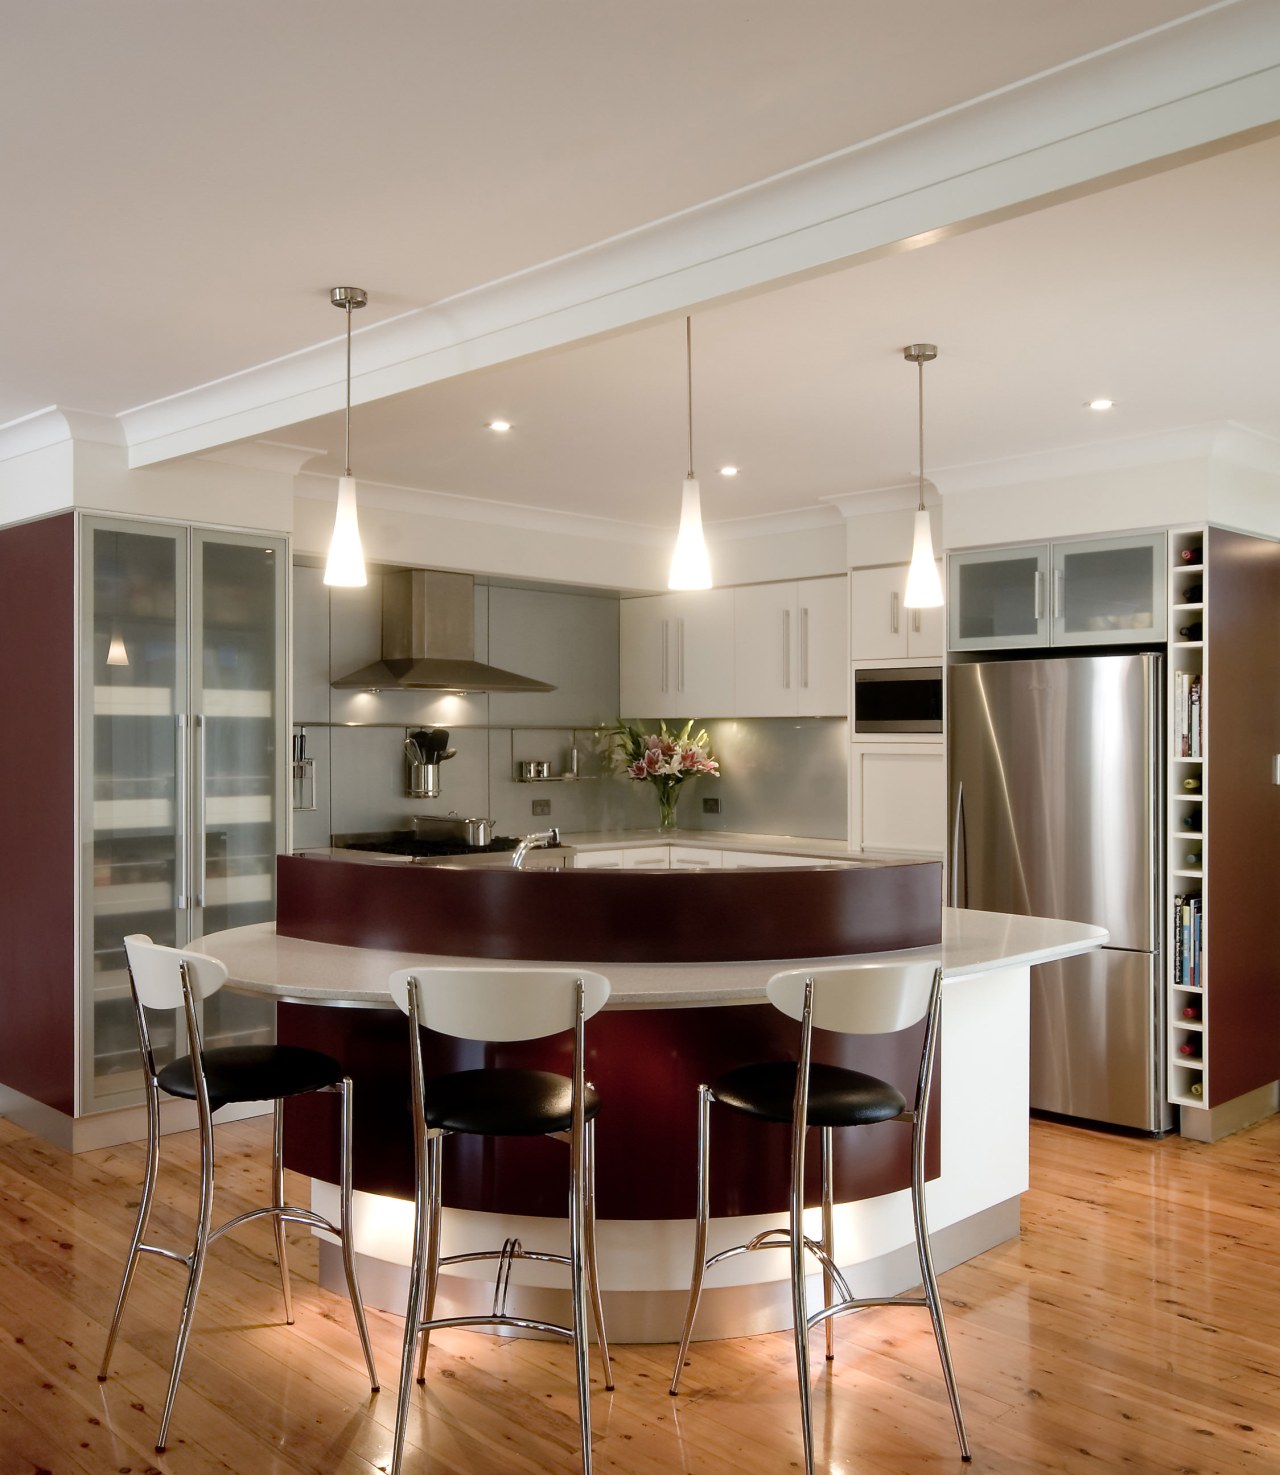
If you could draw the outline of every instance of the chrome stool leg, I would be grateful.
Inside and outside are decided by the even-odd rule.
[[[159,1140],[159,1091],[153,1079],[147,1082],[147,1154],[136,1222],[98,1376],[99,1381],[105,1380],[127,1300],[136,1270],[149,1220],[158,1174]]]
[[[429,1223],[423,1303],[419,1313],[420,1321],[429,1322],[433,1317],[438,1285],[442,1230],[442,1180],[443,1134],[438,1133],[428,1138],[428,1219]],[[423,1327],[418,1356],[417,1380],[420,1385],[425,1382],[425,1372],[429,1346],[430,1328]]]
[[[706,1265],[706,1250],[709,1214],[709,1140],[711,1093],[709,1086],[701,1085],[699,1089],[698,1150],[697,1162],[698,1192],[693,1268],[687,1313],[669,1390],[672,1396],[677,1395],[701,1294]]]
[[[212,1122],[207,1113],[207,1102],[201,1102],[201,1186],[196,1238],[190,1260],[190,1266],[168,1388],[155,1448],[163,1452],[191,1329],[209,1242],[214,1188],[214,1148]]]
[[[968,1462],[971,1458],[932,1257],[925,1207],[924,1111],[917,1111],[912,1124],[912,1177],[911,1194],[914,1230],[925,1295],[932,1323],[961,1453],[961,1459]]]
[[[614,1389],[599,1279],[596,1248],[595,1149],[594,1120],[585,1124],[586,1181],[585,1238],[586,1270],[602,1368],[604,1387],[608,1392]]]
[[[288,1271],[285,1226],[282,1212],[285,1207],[283,1153],[283,1100],[278,1099],[274,1102],[273,1119],[272,1201],[275,1212],[273,1219],[277,1257],[282,1289],[286,1324],[293,1325],[294,1319]]]
[[[352,1152],[353,1130],[353,1092],[351,1078],[345,1077],[338,1088],[341,1102],[340,1231],[343,1265],[355,1321],[369,1377],[371,1392],[378,1392],[380,1387],[355,1264],[353,1213],[353,1167]]]
[[[435,1216],[436,1198],[432,1189],[437,1180],[436,1168],[440,1140],[437,1134],[427,1142],[428,1164],[425,1172],[420,1169],[416,1174],[414,1236],[408,1296],[406,1306],[404,1335],[392,1457],[388,1475],[400,1475],[412,1389],[415,1353],[423,1319],[423,1303],[428,1276],[429,1242],[438,1232]]]
[[[587,1174],[586,1151],[586,1133],[584,1129],[576,1133],[571,1146],[570,1219],[570,1265],[572,1296],[572,1329],[580,1423],[582,1462],[582,1475],[591,1475],[590,1385],[589,1380],[586,1273],[584,1267],[585,1253],[586,1182]]]
[[[805,1289],[804,1184],[804,1127],[798,1122],[793,1128],[792,1177],[790,1193],[789,1232],[790,1268],[797,1374],[801,1407],[803,1444],[806,1475],[813,1475],[814,1461],[809,1351],[808,1346],[808,1318]],[[802,1055],[801,1069],[807,1073],[808,1059]]]
[[[833,1193],[833,1129],[825,1126],[821,1131],[822,1227],[822,1247],[826,1258],[822,1267],[824,1307],[832,1305],[833,1293],[833,1283],[829,1267],[834,1260]],[[826,1360],[834,1360],[834,1317],[828,1317],[825,1322]]]

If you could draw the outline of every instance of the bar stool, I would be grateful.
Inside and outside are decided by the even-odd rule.
[[[379,1385],[355,1269],[351,1232],[351,1083],[336,1060],[317,1051],[277,1044],[203,1049],[197,1005],[220,990],[228,978],[226,966],[210,956],[153,943],[149,937],[138,933],[124,939],[145,1079],[148,1129],[146,1165],[137,1218],[98,1378],[105,1379],[140,1254],[156,1254],[186,1266],[188,1278],[156,1450],[164,1449],[209,1246],[225,1233],[255,1218],[272,1218],[287,1324],[294,1322],[287,1266],[284,1223],[292,1222],[326,1229],[340,1239],[349,1294],[373,1392]],[[310,1091],[332,1091],[341,1095],[341,1224],[336,1226],[312,1211],[284,1203],[282,1100]],[[272,1202],[211,1228],[215,1160],[212,1116],[225,1104],[274,1100]],[[144,1241],[156,1185],[159,1153],[161,1092],[196,1102],[201,1144],[200,1199],[194,1248],[186,1255]],[[157,1069],[145,1010],[184,1011],[189,1053]]]
[[[768,1062],[735,1068],[710,1086],[699,1087],[699,1184],[694,1263],[687,1314],[669,1393],[677,1395],[706,1270],[733,1256],[759,1249],[788,1248],[806,1473],[814,1475],[808,1330],[825,1324],[827,1359],[833,1358],[833,1319],[872,1306],[919,1306],[929,1310],[963,1461],[971,1459],[930,1249],[925,1207],[925,1129],[941,1011],[942,969],[934,959],[899,964],[859,963],[779,972],[767,983],[767,996],[776,1009],[801,1023],[799,1062]],[[886,1120],[911,1124],[911,1209],[924,1294],[856,1298],[834,1260],[832,1188],[832,1129],[863,1126]],[[763,1231],[748,1242],[706,1258],[709,1199],[710,1106],[714,1102],[746,1116],[793,1126],[788,1226]],[[813,1029],[856,1035],[892,1034],[922,1021],[926,1023],[913,1107],[889,1082],[851,1069],[810,1062]],[[821,1239],[806,1237],[803,1230],[805,1141],[808,1126],[821,1128],[822,1172]],[[823,1272],[824,1308],[810,1316],[806,1310],[804,1253],[813,1253]]]
[[[591,1459],[586,1297],[590,1293],[606,1390],[613,1386],[595,1256],[594,1121],[600,1103],[595,1088],[584,1081],[584,1026],[604,1005],[611,991],[608,979],[597,973],[565,967],[458,968],[421,967],[398,971],[388,980],[391,997],[409,1017],[412,1096],[415,1136],[415,1228],[391,1475],[399,1475],[404,1450],[416,1346],[422,1337],[417,1380],[423,1383],[430,1331],[440,1327],[479,1326],[533,1329],[571,1340],[575,1353],[583,1474],[590,1475]],[[530,1251],[511,1238],[498,1250],[478,1250],[440,1257],[442,1140],[454,1133],[484,1136],[552,1136],[570,1146],[569,1255]],[[574,1036],[572,1077],[531,1069],[491,1068],[465,1071],[428,1079],[424,1071],[421,1028],[456,1037],[493,1043],[538,1039],[572,1030]],[[507,1314],[506,1301],[512,1264],[519,1258],[561,1264],[570,1268],[573,1314],[571,1326]],[[492,1315],[433,1318],[440,1266],[480,1260],[498,1261]]]

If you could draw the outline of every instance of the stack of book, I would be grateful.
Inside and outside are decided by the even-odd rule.
[[[1175,676],[1174,705],[1174,731],[1175,751],[1179,757],[1197,759],[1202,757],[1201,721],[1201,677],[1199,673],[1177,672]]]
[[[1175,895],[1172,916],[1174,966],[1173,975],[1175,985],[1198,988],[1203,987],[1202,970],[1203,942],[1204,935],[1202,897],[1197,893]]]

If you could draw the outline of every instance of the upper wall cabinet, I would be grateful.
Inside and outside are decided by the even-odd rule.
[[[850,599],[850,651],[854,660],[900,659],[942,656],[944,639],[943,609],[907,609],[904,602],[908,565],[852,569],[849,577]]]
[[[619,613],[620,682],[619,707],[624,718],[734,716],[734,590],[713,589],[622,600]]]
[[[734,709],[737,716],[847,715],[847,647],[844,576],[790,582],[740,587],[734,590]]]
[[[1163,532],[1129,537],[1081,540],[954,554],[949,561],[948,640],[950,650],[973,650],[1062,645],[1090,645],[1162,642],[1166,636],[1166,537]]]

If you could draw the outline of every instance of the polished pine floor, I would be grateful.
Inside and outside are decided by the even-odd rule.
[[[977,1473],[1102,1472],[1195,1475],[1280,1472],[1280,1117],[1210,1147],[1177,1140],[1153,1145],[1036,1123],[1022,1238],[945,1275],[942,1284]],[[214,1247],[167,1453],[152,1450],[180,1293],[180,1270],[150,1256],[141,1269],[109,1382],[95,1376],[136,1199],[142,1155],[136,1146],[69,1157],[0,1121],[0,1475],[207,1475],[373,1475],[387,1466],[401,1325],[395,1316],[370,1314],[385,1390],[370,1399],[346,1301],[316,1288],[314,1248],[303,1233],[292,1236],[297,1324],[283,1327],[269,1230],[258,1224]],[[679,1400],[668,1397],[670,1347],[616,1348],[616,1393],[593,1395],[596,1467],[601,1475],[774,1475],[800,1466],[791,1343],[788,1334],[696,1346]],[[426,1394],[418,1393],[408,1470],[474,1475],[577,1470],[572,1369],[567,1347],[457,1333],[434,1340]],[[904,1475],[961,1470],[926,1317],[883,1309],[840,1324],[836,1364],[815,1363],[815,1417],[821,1470]],[[220,1128],[220,1217],[256,1191],[269,1139],[262,1120]],[[182,1242],[195,1198],[196,1143],[190,1133],[165,1141],[171,1193],[152,1223]]]

